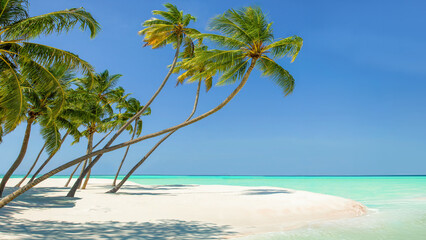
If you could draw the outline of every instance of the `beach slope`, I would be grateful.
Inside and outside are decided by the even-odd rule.
[[[58,239],[134,238],[145,239],[224,239],[261,233],[282,231],[302,227],[315,222],[362,216],[367,212],[366,206],[352,200],[323,194],[273,187],[251,187],[216,185],[142,185],[130,182],[114,195],[104,193],[110,189],[112,180],[108,179],[91,179],[88,189],[78,191],[75,198],[64,197],[68,189],[63,187],[67,179],[56,178],[47,180],[2,209],[0,209],[0,239],[43,239],[51,237]],[[11,179],[8,186],[12,186],[20,179]],[[13,188],[8,188],[6,194],[11,192]]]

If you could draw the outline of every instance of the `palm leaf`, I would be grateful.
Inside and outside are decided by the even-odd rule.
[[[2,26],[6,26],[23,19],[28,18],[28,11],[27,13],[28,5],[28,0],[1,0],[0,3],[0,25]]]
[[[290,62],[293,62],[297,56],[303,44],[303,39],[297,36],[292,36],[275,42],[269,45],[265,50],[270,50],[273,57],[278,58],[280,58],[286,56],[292,57],[292,61]]]
[[[261,56],[263,57],[257,61],[256,65],[258,65],[261,71],[263,76],[267,76],[271,78],[277,85],[283,89],[285,96],[293,92],[294,88],[294,82],[295,84],[294,78],[290,75],[291,74],[271,59],[265,56]]]
[[[244,61],[241,61],[233,66],[229,67],[228,70],[225,71],[219,79],[219,82],[216,84],[219,85],[232,84],[236,82],[237,79],[242,78],[248,66],[248,60],[250,59],[248,59]]]
[[[61,135],[59,131],[59,127],[55,124],[51,124],[47,126],[46,126],[41,129],[41,134],[46,143],[46,151],[50,154],[60,147],[61,143]]]
[[[81,71],[83,74],[89,76],[92,80],[94,77],[93,73],[94,69],[90,64],[85,61],[81,59],[76,55],[70,52],[56,48],[40,44],[32,43],[28,42],[24,42],[23,47],[18,50],[19,54],[23,55],[34,60],[43,65],[49,66],[56,63],[60,63],[66,66],[67,68]],[[16,43],[15,47],[19,48]]]
[[[64,31],[68,32],[68,31],[72,30],[75,25],[80,24],[80,29],[84,30],[89,29],[91,34],[91,38],[95,37],[100,30],[100,26],[90,13],[85,11],[83,8],[71,8],[73,9],[64,10],[28,18],[26,18],[7,26],[7,30],[3,35],[5,40],[20,39],[33,39],[38,37],[41,35],[47,35]]]
[[[0,65],[2,69],[8,68],[2,71],[1,75],[0,88],[0,107],[8,110],[3,124],[4,128],[4,132],[8,133],[16,127],[20,120],[20,116],[22,112],[23,108],[24,100],[21,85],[21,81],[16,72],[9,61],[5,57],[0,55]]]

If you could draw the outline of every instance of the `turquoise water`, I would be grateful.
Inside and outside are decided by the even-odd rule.
[[[130,180],[142,184],[153,184],[157,185],[170,184],[210,184],[252,186],[268,186],[281,187],[334,195],[352,199],[361,202],[370,209],[369,215],[363,217],[319,223],[313,223],[304,228],[291,231],[241,238],[245,240],[284,240],[291,239],[304,240],[311,239],[373,240],[426,240],[426,176],[410,177],[403,176],[393,177],[240,177],[206,176],[134,176]]]
[[[308,226],[295,230],[261,235],[242,238],[241,240],[333,240],[337,239],[342,240],[426,240],[426,176],[401,176],[379,177],[248,177],[226,176],[133,176],[130,181],[142,184],[151,185],[178,184],[204,184],[250,186],[267,186],[280,187],[334,195],[352,199],[361,202],[370,209],[368,215],[356,218],[342,220],[330,221],[323,223],[312,223]],[[95,176],[95,178],[114,178],[111,176]]]

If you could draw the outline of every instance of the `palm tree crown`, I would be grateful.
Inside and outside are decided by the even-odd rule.
[[[24,100],[22,82],[21,76],[33,80],[32,84],[36,84],[40,88],[46,91],[54,91],[59,93],[58,100],[58,104],[53,108],[54,114],[58,114],[65,103],[65,93],[58,79],[48,71],[48,67],[55,63],[60,63],[65,64],[68,68],[81,70],[85,74],[91,74],[93,67],[89,64],[81,59],[76,55],[66,51],[40,44],[34,43],[28,41],[40,36],[69,31],[79,24],[82,30],[89,29],[93,38],[101,28],[94,18],[82,8],[74,8],[45,14],[33,17],[29,17],[28,12],[28,0],[0,0],[0,68],[1,72],[0,81],[0,106],[8,111],[3,121],[3,125],[5,132],[9,132],[17,126],[21,112],[24,108]]]
[[[187,27],[191,21],[196,21],[195,17],[189,14],[183,14],[183,11],[179,11],[176,6],[168,3],[164,5],[168,11],[155,10],[152,12],[154,15],[158,15],[164,18],[164,19],[151,18],[151,19],[145,21],[141,26],[146,27],[138,33],[144,36],[144,42],[146,42],[144,46],[151,46],[153,49],[162,47],[168,44],[172,43],[175,48],[183,42],[184,42],[185,46],[185,51],[192,51],[193,47],[193,43],[191,37],[189,36],[200,33],[197,30]]]
[[[182,60],[176,64],[173,72],[176,73],[182,72],[177,79],[177,85],[182,84],[186,80],[190,82],[199,81],[204,81],[207,93],[211,89],[212,85],[213,77],[216,72],[210,67],[213,67],[209,61],[190,61],[193,57],[206,51],[207,51],[207,46],[200,44],[194,48],[194,53],[188,56],[183,52],[181,55]],[[203,74],[203,72],[207,72],[207,74]]]
[[[210,24],[210,29],[221,32],[224,35],[212,34],[199,34],[197,37],[209,39],[221,46],[227,48],[227,50],[209,50],[201,52],[195,56],[192,60],[187,62],[186,65],[197,64],[193,62],[201,62],[208,63],[210,67],[205,71],[188,79],[190,82],[209,75],[213,72],[218,71],[222,73],[218,83],[219,85],[233,83],[238,79],[242,78],[251,64],[259,68],[263,75],[271,77],[274,82],[283,89],[285,96],[293,91],[294,87],[294,79],[287,71],[273,60],[286,56],[291,57],[293,62],[302,47],[303,42],[302,38],[296,36],[275,40],[272,31],[272,23],[269,23],[260,8],[252,7],[247,7],[240,10],[229,10],[213,19]]]

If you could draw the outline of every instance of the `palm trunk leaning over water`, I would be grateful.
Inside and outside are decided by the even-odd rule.
[[[22,161],[26,153],[30,136],[32,124],[35,120],[35,117],[31,116],[27,121],[27,124],[23,141],[20,151],[20,152],[17,158],[10,168],[8,170],[5,175],[4,175],[0,184],[0,198],[1,198],[7,182],[10,178],[16,169],[18,168]]]
[[[45,142],[45,143],[39,152],[33,164],[30,168],[27,173],[15,186],[16,187],[20,187],[21,185],[29,175],[36,165],[47,144],[47,142]]]
[[[165,136],[158,142],[156,144],[128,173],[120,182],[117,186],[114,183],[114,188],[113,188],[106,193],[116,193],[124,184],[128,179],[145,161],[157,148],[160,145],[169,137],[178,130],[178,129],[171,132],[170,132]],[[193,109],[191,113],[187,119],[184,121],[186,122],[190,120],[192,118],[196,111],[198,103],[200,90],[201,82],[200,80],[198,84],[198,85],[195,99]]]
[[[141,116],[145,112],[161,91],[167,82],[173,71],[179,57],[180,48],[181,44],[181,38],[177,44],[175,55],[171,66],[166,76],[160,86],[154,94],[144,106],[141,110],[126,122],[113,136],[104,147],[102,150],[107,149],[115,140],[130,124]],[[87,168],[83,168],[84,170],[70,190],[67,195],[67,197],[74,197],[75,193],[82,181],[85,176],[90,170],[99,160],[103,156],[100,153],[89,165]]]
[[[92,154],[86,155],[73,160],[54,169],[17,190],[0,200],[0,209],[17,197],[46,179],[64,170],[81,162],[90,157],[91,157],[118,149],[141,141],[161,135],[181,128],[199,121],[213,114],[221,109],[233,99],[244,86],[247,82],[248,78],[254,67],[257,59],[252,59],[250,66],[244,75],[240,83],[237,87],[224,101],[214,108],[207,112],[197,117],[190,120],[169,128],[150,134],[145,135],[130,141],[92,152]]]
[[[69,133],[69,131],[67,131],[61,140],[61,142],[59,148],[50,154],[48,158],[43,163],[35,173],[34,173],[29,182],[33,181],[36,177],[53,157],[59,150],[59,149],[62,145]]]
[[[118,169],[112,184],[112,186],[116,186],[116,181],[118,177],[123,164],[127,156],[130,146],[131,145],[127,146],[125,153],[121,162]],[[136,131],[138,120],[135,121],[135,122],[133,131],[131,139],[132,140],[134,139],[136,132]]]

